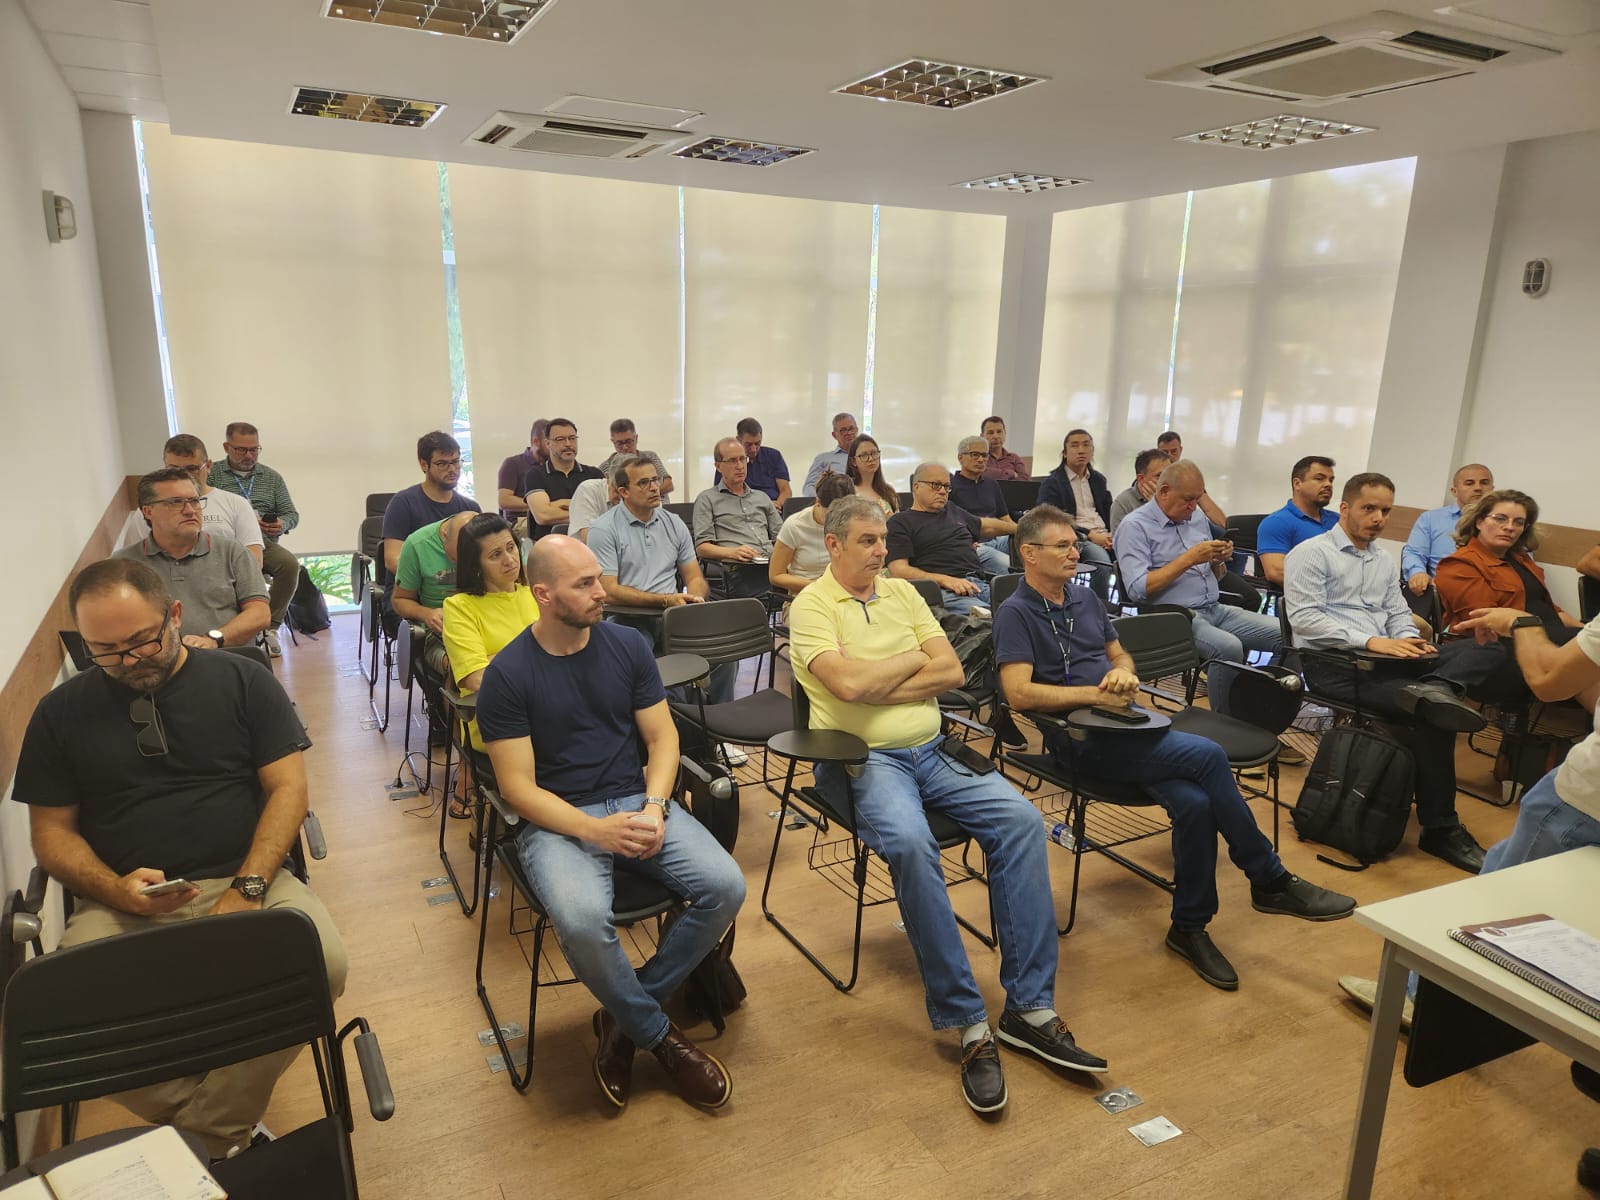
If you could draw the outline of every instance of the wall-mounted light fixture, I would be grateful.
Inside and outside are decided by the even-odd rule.
[[[74,207],[71,200],[46,189],[43,193],[43,203],[48,241],[55,243],[74,238],[77,233],[77,228]]]

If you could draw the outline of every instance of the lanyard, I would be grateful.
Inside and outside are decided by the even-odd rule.
[[[229,473],[234,477],[240,489],[241,494],[246,500],[250,500],[256,478],[253,471],[243,477],[230,469]],[[248,478],[249,484],[248,488],[245,482]]]
[[[1062,686],[1070,686],[1071,669],[1070,664],[1070,643],[1075,623],[1075,619],[1070,604],[1064,604],[1058,608],[1053,608],[1048,599],[1041,596],[1046,617],[1056,641],[1062,660],[1064,676]],[[1062,642],[1062,630],[1057,624],[1054,615],[1057,611],[1066,614],[1066,643]]]

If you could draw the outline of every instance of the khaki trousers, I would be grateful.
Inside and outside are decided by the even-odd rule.
[[[298,560],[294,554],[277,542],[267,542],[263,549],[262,572],[268,579],[268,600],[272,629],[280,626],[297,587],[301,567]]]

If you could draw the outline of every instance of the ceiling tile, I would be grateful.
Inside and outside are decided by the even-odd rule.
[[[43,33],[61,33],[154,44],[156,40],[150,5],[142,0],[24,0],[25,6],[36,27]]]
[[[156,75],[160,75],[160,62],[154,45],[108,38],[52,33],[45,33],[43,37],[54,60],[59,65]]]
[[[62,66],[62,76],[78,95],[107,95],[159,101],[164,99],[163,81],[159,76],[72,66]]]

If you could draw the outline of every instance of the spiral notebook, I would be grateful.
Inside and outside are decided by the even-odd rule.
[[[1542,913],[1494,922],[1466,926],[1448,931],[1451,938],[1595,1020],[1600,1021],[1600,940]]]

